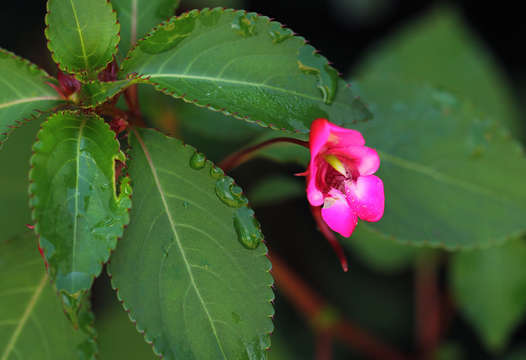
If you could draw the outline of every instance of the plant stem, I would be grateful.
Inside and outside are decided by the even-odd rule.
[[[437,257],[433,254],[429,255],[425,253],[417,259],[415,271],[415,318],[416,322],[415,327],[415,336],[419,354],[421,359],[433,359],[442,332],[441,315],[441,298],[438,286],[437,263]]]
[[[329,333],[332,337],[337,338],[350,347],[361,352],[369,359],[388,360],[405,360],[410,359],[396,350],[376,339],[370,334],[347,321],[337,314],[327,302],[310,288],[295,274],[276,256],[273,253],[270,257],[272,264],[272,274],[278,286],[282,292],[289,300],[303,315],[316,331]]]
[[[285,137],[280,137],[265,141],[261,143],[241,150],[232,154],[223,160],[219,165],[219,166],[223,171],[228,172],[248,160],[252,157],[254,153],[264,148],[273,144],[280,143],[291,143],[303,146],[308,148],[310,143],[297,139]]]
[[[315,220],[320,232],[322,233],[329,243],[333,249],[337,256],[340,261],[343,271],[346,272],[348,271],[348,263],[344,251],[333,232],[328,226],[323,219],[321,215],[321,207],[310,206],[312,215]]]

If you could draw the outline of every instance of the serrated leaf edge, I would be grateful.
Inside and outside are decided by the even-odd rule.
[[[152,347],[153,353],[161,359],[164,358],[164,354],[161,353],[156,346],[153,339],[148,335],[148,329],[144,328],[139,324],[133,311],[120,294],[119,289],[115,283],[111,271],[111,258],[108,263],[110,266],[106,266],[107,274],[110,279],[112,289],[115,291],[117,298],[124,310],[128,315],[130,322],[134,325],[137,332],[142,335],[146,343]],[[265,270],[271,280],[267,287],[271,289],[272,297],[266,301],[272,305],[273,312],[268,316],[272,322],[272,328],[269,332],[264,334],[270,341],[270,336],[274,330],[273,320],[275,313],[274,305],[275,297],[274,291],[275,283],[271,272],[272,268],[272,264],[270,260],[269,252],[264,239],[262,241],[266,249],[265,256],[268,261],[269,267]],[[193,151],[194,152],[198,152],[195,148],[189,144],[185,144],[182,140],[168,136],[157,129],[152,128],[151,130],[158,132],[163,136],[172,140],[177,140],[180,145]],[[206,164],[215,167],[216,165],[208,159],[206,159]],[[266,351],[270,350],[270,345],[264,350]],[[250,207],[249,203],[246,207]],[[127,154],[128,158],[129,154]]]
[[[35,194],[31,192],[32,185],[34,182],[32,175],[34,166],[33,159],[36,153],[33,149],[30,163],[28,192],[29,198],[29,205],[31,212],[31,216],[34,223],[34,232],[37,238],[38,243],[40,244],[40,234],[38,231],[39,227],[39,223],[36,217],[36,208],[33,204],[33,199]],[[108,253],[107,257],[98,262],[98,268],[95,272],[95,274],[91,276],[91,285],[94,281],[102,272],[104,265],[109,262],[111,256],[124,232],[124,230],[129,223],[129,214],[131,206],[127,208],[127,215],[122,227],[121,235],[116,237],[116,246],[112,248],[108,247]],[[104,120],[94,113],[88,113],[86,114],[80,111],[65,110],[54,113],[50,116],[57,116],[67,114],[84,114],[89,116],[93,116],[102,120],[109,131],[111,131],[110,127]],[[40,130],[39,130],[34,144],[39,143],[39,135],[49,118],[49,117],[41,125]],[[125,182],[131,183],[129,177],[124,176],[120,178],[121,185]],[[118,183],[114,180],[113,182],[114,188],[114,197],[117,198],[115,191]],[[131,205],[132,192],[130,191],[128,198]],[[89,289],[85,290],[80,290],[82,294],[88,293]],[[114,162],[118,158],[118,154],[113,158]],[[57,290],[57,292],[62,292],[67,293],[65,290]],[[113,175],[115,175],[115,167],[113,170]],[[46,270],[49,276],[49,269]],[[50,279],[53,280],[50,275]]]
[[[280,23],[272,20],[268,17],[260,14],[243,10],[237,10],[230,8],[217,7],[215,8],[210,8],[196,9],[188,11],[179,15],[176,15],[162,22],[154,28],[142,38],[137,41],[135,45],[131,48],[121,64],[120,69],[122,73],[126,61],[130,59],[136,49],[144,41],[145,41],[171,21],[190,16],[213,11],[220,11],[223,13],[229,12],[249,15],[254,14],[269,24],[274,23],[278,24],[281,28],[290,30],[293,38],[299,39],[303,42],[303,46],[308,46],[309,42],[303,37],[298,35],[292,30]],[[199,99],[188,99],[186,93],[176,94],[176,91],[170,91],[162,87],[157,83],[150,80],[149,76],[143,76],[139,74],[128,74],[127,77],[136,78],[141,82],[146,84],[153,85],[155,89],[174,98],[179,99],[202,108],[221,113],[226,116],[230,116],[250,123],[254,123],[265,128],[292,133],[303,133],[299,130],[292,130],[278,127],[273,124],[268,124],[260,120],[253,119],[249,116],[240,115],[238,112],[233,112],[229,111],[225,108],[217,109],[208,104],[199,103]],[[332,65],[327,58],[323,57],[327,62],[327,66],[335,70],[339,76],[339,80],[345,84],[344,88],[347,89],[351,88],[351,85],[342,79],[342,74],[336,69]],[[353,101],[360,100],[360,97],[355,95]],[[318,50],[314,49],[314,53],[319,54]],[[368,109],[367,104],[363,103],[364,107]],[[347,103],[341,103],[347,105]]]
[[[58,66],[62,70],[67,73],[74,74],[77,79],[81,80],[90,73],[89,69],[82,71],[76,71],[64,65],[56,54],[54,50],[52,49],[51,42],[48,35],[49,24],[48,17],[50,13],[49,5],[52,0],[47,0],[46,4],[45,27],[44,32],[46,40],[46,45],[50,53],[53,60]],[[113,44],[114,49],[111,60],[105,62],[100,68],[93,69],[91,73],[97,73],[106,68],[107,65],[112,62],[114,58],[118,51],[118,47],[120,40],[120,24],[118,20],[116,11],[114,10],[110,0],[106,0],[106,6],[109,6],[112,12],[114,20],[114,24],[119,28],[115,37],[114,36]],[[77,76],[78,74],[80,77],[79,79]]]

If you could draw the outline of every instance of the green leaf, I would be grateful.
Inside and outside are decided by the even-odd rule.
[[[99,116],[72,112],[60,112],[50,117],[44,125],[38,135],[38,140],[33,147],[34,154],[31,160],[32,169],[30,173],[30,204],[33,208],[33,218],[36,223],[35,231],[40,235],[40,245],[49,264],[49,270],[52,278],[56,283],[57,289],[78,299],[79,292],[90,289],[93,280],[101,271],[103,263],[107,261],[129,219],[128,213],[131,203],[129,197],[131,191],[127,177],[122,180],[120,194],[116,196],[116,188],[114,164],[116,159],[124,161],[123,155],[119,150],[119,144],[110,128]]]
[[[63,71],[71,73],[87,73],[88,77],[93,79],[98,71],[104,69],[108,63],[112,61],[114,53],[116,54],[119,41],[119,32],[120,28],[115,14],[108,0],[48,0],[47,5],[46,26],[45,34],[48,41],[48,46],[54,60]]]
[[[424,82],[433,86],[442,86],[473,103],[481,112],[501,121],[514,132],[519,129],[518,108],[508,80],[496,60],[478,36],[470,29],[455,8],[439,7],[427,15],[415,21],[389,38],[366,58],[355,73],[364,75],[371,74],[390,77],[394,75],[402,81]]]
[[[384,182],[386,201],[385,215],[378,223],[370,223],[371,228],[389,238],[420,245],[439,246],[454,249],[496,244],[526,231],[526,188],[522,180],[526,177],[526,160],[521,146],[489,118],[448,92],[430,87],[404,84],[403,80],[379,74],[365,79],[358,91],[371,100],[371,109],[375,115],[375,120],[355,127],[364,134],[368,146],[378,150],[381,160],[380,170],[376,173]]]
[[[455,299],[463,314],[476,330],[487,348],[494,351],[503,350],[514,328],[521,322],[526,311],[526,275],[524,271],[524,264],[526,260],[526,245],[522,239],[509,242],[503,246],[490,249],[456,253],[452,259],[450,280]]]
[[[60,98],[56,91],[50,86],[46,82],[52,83],[55,81],[45,72],[29,62],[7,51],[0,48],[0,149],[12,131],[21,124],[22,121],[34,118],[38,113],[38,111],[47,111],[60,104]]]
[[[78,105],[85,108],[94,108],[110,100],[124,91],[128,87],[134,84],[137,81],[125,79],[127,80],[121,80],[110,82],[103,82],[95,80],[82,83],[81,89],[78,94]]]
[[[337,71],[302,38],[293,36],[293,32],[266,18],[251,12],[218,9],[195,10],[169,20],[141,40],[122,65],[123,73],[135,73],[146,83],[153,84],[156,88],[177,98],[245,120],[280,129],[308,132],[311,122],[317,118],[324,117],[339,125],[346,126],[369,118],[370,114],[365,106],[339,77]]]
[[[120,37],[121,35],[121,41],[119,45],[119,50],[121,57],[124,57],[135,44],[137,40],[141,38],[149,32],[155,26],[174,15],[176,10],[179,6],[180,0],[111,0],[114,8],[117,12],[119,22],[121,26]]]
[[[233,185],[232,180],[195,152],[192,148],[152,130],[134,130],[131,139],[132,149],[130,155],[129,172],[134,181],[134,200],[137,205],[131,212],[131,221],[111,261],[109,268],[113,285],[139,331],[144,331],[146,340],[153,343],[155,352],[167,359],[265,359],[265,351],[270,345],[269,334],[273,328],[271,318],[273,314],[270,263],[266,257],[267,249],[263,243],[253,250],[245,248],[238,240],[237,232],[243,235],[247,229],[260,239],[261,235],[239,187]]]
[[[35,120],[23,126],[13,135],[11,139],[0,152],[0,165],[2,169],[0,173],[0,242],[5,241],[26,230],[25,225],[31,223],[31,212],[28,206],[27,175],[30,169],[29,162],[32,154],[31,147],[33,143],[40,125],[40,121]]]
[[[391,274],[395,272],[404,270],[414,264],[417,255],[423,251],[421,249],[396,242],[386,237],[372,228],[369,223],[363,222],[359,222],[351,237],[347,239],[340,237],[341,242],[371,268],[384,273]]]
[[[43,263],[38,253],[36,238],[26,235],[0,244],[0,311],[0,360],[29,359],[50,360],[65,359],[95,359],[96,345],[94,341],[94,333],[89,328],[93,319],[88,313],[85,317],[85,321],[81,330],[74,330],[64,315],[59,301],[45,271]]]

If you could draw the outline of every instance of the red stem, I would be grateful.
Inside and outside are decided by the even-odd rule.
[[[328,241],[331,246],[336,254],[341,264],[343,271],[346,272],[348,271],[348,263],[344,252],[338,240],[334,234],[325,222],[321,216],[321,207],[311,206],[311,212],[315,220],[320,231]]]
[[[409,358],[396,350],[378,340],[368,333],[338,316],[331,323],[323,322],[323,315],[330,307],[325,300],[318,295],[295,274],[276,256],[272,254],[270,257],[272,264],[272,274],[278,286],[282,292],[313,326],[319,326],[318,331],[323,331],[328,332],[335,338],[337,338],[345,344],[362,353],[369,359],[388,360],[406,360]]]
[[[415,272],[415,285],[416,321],[415,332],[416,340],[421,359],[433,359],[435,351],[438,345],[442,331],[441,310],[441,298],[438,287],[437,264],[437,259],[433,256],[426,256],[425,254],[417,260]]]
[[[282,142],[297,144],[308,148],[310,143],[297,139],[284,137],[280,137],[265,141],[261,143],[241,150],[237,152],[232,154],[223,160],[218,166],[226,172],[228,172],[238,166],[248,160],[257,151],[270,145],[277,143],[284,143]]]
[[[316,355],[315,360],[332,360],[332,346],[333,334],[329,331],[323,331],[317,334],[316,343]]]

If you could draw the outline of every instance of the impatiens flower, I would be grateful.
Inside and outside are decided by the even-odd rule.
[[[379,156],[375,150],[364,146],[365,140],[359,131],[339,127],[324,119],[317,119],[312,123],[309,142],[311,157],[308,169],[304,174],[307,178],[307,197],[310,204],[314,207],[322,206],[321,211],[321,217],[329,228],[345,237],[350,237],[359,219],[372,222],[380,220],[384,212],[384,190],[382,180],[374,175],[380,164]]]

